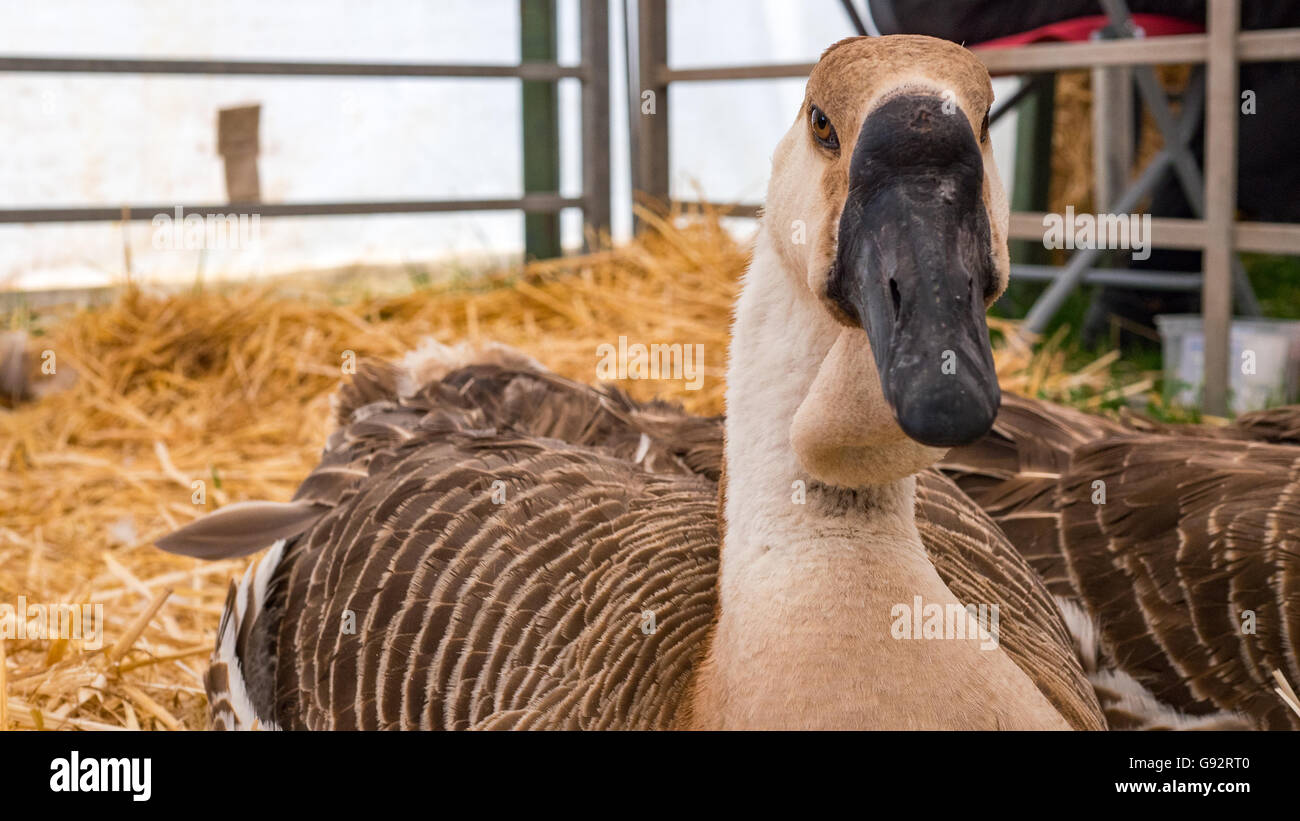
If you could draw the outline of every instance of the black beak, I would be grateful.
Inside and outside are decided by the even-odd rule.
[[[828,297],[867,332],[884,393],[904,434],[921,443],[939,448],[974,442],[991,428],[1001,400],[985,320],[984,297],[995,285],[988,219],[982,199],[983,165],[980,150],[963,111],[936,95],[905,93],[879,106],[866,117],[851,158],[849,191],[839,224],[837,258],[828,284]]]

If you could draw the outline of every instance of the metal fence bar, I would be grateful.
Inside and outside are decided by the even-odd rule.
[[[1106,249],[1095,247],[1075,250],[1060,274],[1036,300],[1024,319],[1023,328],[1031,333],[1042,333],[1068,297],[1077,287],[1081,276]],[[1113,201],[1107,204],[1107,212],[1113,214],[1129,213],[1156,187],[1174,157],[1167,147],[1156,154],[1133,183]],[[1183,113],[1183,121],[1179,124],[1182,129],[1190,129],[1193,123],[1200,118],[1200,102],[1193,106],[1190,100]],[[1042,225],[1040,221],[1038,237],[1042,238]]]
[[[330,62],[222,59],[137,59],[133,58],[0,56],[0,73],[13,72],[291,77],[477,79],[516,79],[528,82],[553,82],[570,78],[582,81],[583,196],[566,198],[555,191],[526,192],[523,197],[462,200],[376,201],[361,202],[193,205],[146,205],[25,208],[0,209],[0,224],[143,220],[181,208],[185,214],[208,215],[308,216],[515,210],[550,216],[565,208],[582,208],[584,222],[598,233],[608,230],[610,221],[608,13],[607,0],[582,0],[581,17],[583,57],[579,66],[563,66],[551,61],[523,61],[516,65],[361,62]]]
[[[321,77],[414,77],[472,79],[513,78],[534,81],[553,81],[565,78],[585,79],[586,73],[584,66],[564,66],[543,62],[524,62],[516,65],[384,63],[174,59],[137,59],[62,57],[0,57],[0,72],[104,73],[198,75],[316,76]]]
[[[1238,222],[1233,225],[1233,245],[1236,250],[1267,254],[1300,255],[1300,224],[1288,223]],[[1184,218],[1153,218],[1151,222],[1151,244],[1155,247],[1177,249],[1201,250],[1212,240],[1206,237],[1207,223],[1203,220]],[[1009,239],[1042,241],[1044,231],[1044,212],[1016,212],[1011,215]]]
[[[1095,183],[1094,202],[1110,202],[1121,192],[1133,163],[1133,147],[1135,143],[1135,121],[1132,96],[1133,68],[1127,66],[1094,68],[1091,72],[1093,114],[1091,118],[1093,147],[1093,176]],[[1101,39],[1117,39],[1123,30],[1116,26],[1112,17],[1112,25],[1098,31],[1095,36]]]
[[[975,50],[990,72],[996,74],[1054,71],[1116,65],[1142,65],[1205,62],[1210,50],[1208,35],[1190,34],[1130,40],[1028,45],[1006,50]],[[1247,62],[1295,59],[1300,58],[1300,28],[1240,32],[1237,39],[1240,61]]]
[[[1239,62],[1300,60],[1300,28],[1239,32],[1240,0],[1210,0],[1208,34],[1029,45],[1007,50],[973,50],[992,74],[1036,74],[1068,70],[1139,65],[1139,79],[1152,78],[1151,64],[1198,63],[1209,66],[1212,107],[1206,119],[1206,172],[1207,210],[1204,220],[1152,220],[1151,244],[1163,247],[1192,247],[1206,250],[1203,293],[1206,341],[1205,409],[1218,414],[1226,409],[1227,343],[1232,307],[1233,263],[1237,249],[1300,254],[1300,225],[1235,223],[1236,82]],[[1111,204],[1111,213],[1129,212],[1162,174],[1172,165],[1186,188],[1200,182],[1199,173],[1190,173],[1184,143],[1200,119],[1199,111],[1189,116],[1186,105],[1176,125],[1161,96],[1142,89],[1149,105],[1158,109],[1164,137],[1179,136],[1150,162],[1136,181]],[[638,39],[644,50],[638,65],[642,77],[653,77],[665,96],[670,83],[807,77],[816,64],[800,63],[671,69],[666,58],[651,61],[643,54],[647,39],[643,20]],[[1040,331],[1063,298],[1080,281],[1136,282],[1131,272],[1094,273],[1093,262],[1102,253],[1094,248],[1077,251],[1063,270],[1048,275],[1034,270],[1033,278],[1050,278],[1052,283],[1025,319],[1025,328]],[[667,136],[641,144],[636,162],[667,172],[669,164]],[[1042,239],[1042,215],[1012,214],[1013,238]],[[700,203],[717,207],[734,217],[754,217],[761,211],[759,205]],[[1254,300],[1243,271],[1237,271],[1238,301],[1248,311]],[[1165,281],[1181,288],[1194,280],[1181,277]],[[1188,192],[1195,205],[1201,191]],[[1037,217],[1036,226],[1025,221]]]
[[[992,74],[1027,74],[1108,66],[1203,63],[1208,52],[1207,35],[1193,34],[1128,40],[1028,45],[1006,50],[972,49]],[[816,63],[773,64],[690,68],[659,68],[661,82],[705,82],[727,80],[806,78]],[[1300,28],[1241,32],[1237,39],[1239,62],[1258,62],[1300,59]]]
[[[582,85],[582,142],[584,222],[597,237],[611,229],[611,178],[610,147],[609,27],[608,0],[581,0],[581,42],[583,66],[588,79]]]
[[[674,68],[660,67],[657,76],[661,83],[690,82],[705,82],[739,80],[797,78],[806,79],[816,63],[786,63],[774,64],[688,68]]]
[[[637,59],[635,65],[637,72],[635,105],[639,105],[639,116],[636,121],[639,134],[638,151],[633,160],[636,190],[654,200],[667,202],[670,192],[669,161],[669,95],[665,69],[668,61],[667,46],[667,0],[636,0]]]
[[[522,82],[521,99],[521,123],[525,134],[521,142],[524,193],[556,192],[560,186],[559,103],[557,82],[527,80]],[[520,25],[520,53],[523,60],[536,60],[554,63],[558,55],[558,38],[555,0],[517,0]],[[524,212],[524,249],[526,258],[542,259],[561,255],[561,232],[558,212]]]
[[[1011,96],[998,102],[989,114],[989,122],[990,128],[1031,95],[1037,93],[1046,86],[1048,80],[1055,79],[1053,74],[1035,74],[1025,79]]]
[[[642,128],[640,121],[641,114],[639,54],[638,13],[635,0],[622,0],[623,26],[621,31],[624,48],[624,72],[626,99],[624,115],[628,130],[630,186],[632,192],[642,190],[641,143]]]
[[[682,206],[705,208],[718,211],[726,217],[753,219],[758,217],[763,206],[757,203],[731,203],[707,200],[676,200]]]
[[[857,9],[851,0],[841,0],[841,4],[845,11],[856,33],[860,36],[867,36],[869,33],[865,24]]]
[[[566,208],[582,208],[585,200],[579,197],[564,197],[557,194],[530,194],[519,198],[463,200],[385,201],[329,203],[268,203],[180,205],[174,204],[120,206],[116,207],[60,207],[15,209],[0,209],[0,223],[28,223],[148,220],[159,214],[172,216],[179,207],[184,214],[224,216],[244,214],[268,217],[384,214],[395,213],[439,213],[463,211],[492,211],[523,210],[541,212],[554,212]]]
[[[1300,255],[1300,225],[1288,223],[1239,222],[1233,226],[1233,247],[1239,251],[1269,254]],[[1206,246],[1206,223],[1202,220],[1182,218],[1152,218],[1152,242],[1153,247],[1200,250]],[[1043,212],[1016,212],[1011,214],[1008,239],[1041,241],[1044,233]],[[756,218],[763,205],[755,203],[729,203],[717,201],[678,200],[684,206],[705,207],[724,212],[727,217]]]
[[[1088,285],[1113,286],[1133,288],[1137,287],[1146,290],[1181,291],[1195,291],[1201,288],[1202,276],[1197,273],[1117,268],[1086,268],[1081,281]],[[1019,264],[1013,263],[1010,268],[1012,278],[1018,281],[1052,281],[1060,274],[1060,265]]]

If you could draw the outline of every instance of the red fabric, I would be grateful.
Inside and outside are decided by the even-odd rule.
[[[1088,41],[1093,33],[1107,25],[1110,19],[1104,15],[1093,15],[1053,23],[1032,30],[998,38],[973,46],[975,50],[1011,48],[1040,42],[1073,42]],[[1177,18],[1154,14],[1134,14],[1131,19],[1150,37],[1184,34],[1201,33],[1205,30],[1202,25]]]

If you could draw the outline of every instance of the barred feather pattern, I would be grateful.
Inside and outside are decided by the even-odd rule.
[[[1005,393],[993,430],[977,443],[952,449],[939,466],[981,509],[988,513],[1056,596],[1071,597],[1077,596],[1059,540],[1060,514],[1057,502],[1058,485],[1076,449],[1104,437],[1126,433],[1124,425],[1072,409]]]
[[[1053,593],[1077,604],[1097,623],[1109,673],[1130,679],[1162,706],[1190,717],[1222,716],[1227,727],[1240,715],[1260,729],[1300,729],[1300,718],[1274,689],[1273,670],[1296,682],[1300,675],[1300,447],[1248,440],[1252,417],[1229,429],[1188,431],[1178,435],[1133,432],[1121,425],[1034,400],[1007,396],[994,431],[984,441],[952,453],[943,467],[1002,527],[1045,579]],[[1111,727],[1142,725],[1131,698],[1125,707],[1109,708],[1105,687],[1097,687]]]
[[[1251,412],[1242,415],[1235,420],[1235,426],[1252,438],[1279,444],[1293,444],[1300,445],[1300,406],[1292,405]]]
[[[340,426],[330,438],[320,465],[302,485],[293,503],[328,511],[288,545],[265,586],[265,599],[254,618],[239,621],[237,656],[258,720],[290,729],[668,728],[681,725],[688,690],[715,617],[719,550],[718,487],[722,466],[723,419],[693,417],[666,403],[636,403],[617,390],[591,387],[527,368],[480,364],[461,368],[415,390],[403,389],[401,368],[367,363],[335,399]],[[918,529],[941,575],[961,601],[1000,604],[1002,646],[1076,728],[1104,728],[1096,698],[1071,652],[1064,624],[1046,589],[984,513],[936,471],[918,476]]]

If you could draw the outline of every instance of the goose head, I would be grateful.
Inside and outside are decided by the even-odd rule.
[[[762,227],[787,273],[818,303],[835,339],[794,418],[790,438],[803,467],[819,480],[846,487],[895,481],[937,461],[947,448],[975,441],[991,428],[1001,399],[984,314],[1007,285],[1009,266],[1006,238],[1009,211],[988,138],[988,116],[993,97],[989,74],[972,53],[955,43],[926,37],[851,38],[829,48],[812,72],[798,116],[776,151]]]

